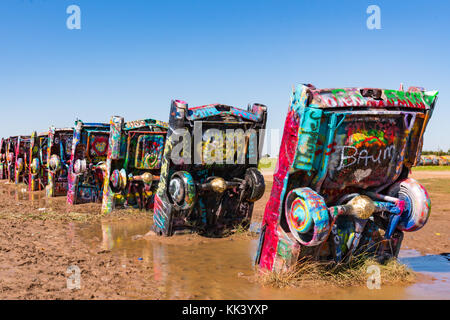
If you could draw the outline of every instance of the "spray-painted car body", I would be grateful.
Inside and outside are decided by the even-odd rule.
[[[426,155],[422,155],[420,158],[420,160],[418,164],[419,165],[424,166],[433,165],[433,160],[430,156]]]
[[[444,163],[446,162],[445,166],[446,165],[450,165],[450,155],[446,155],[441,157],[444,159]]]
[[[422,155],[420,158],[420,165],[427,166],[438,165],[438,161],[436,156],[434,155]]]
[[[116,207],[135,207],[148,210],[153,208],[154,196],[158,184],[164,146],[168,128],[168,124],[159,120],[149,119],[125,122],[122,117],[115,116],[111,118],[110,125],[109,147],[106,165],[106,175],[104,180],[102,208],[102,213],[108,213]]]
[[[0,144],[0,179],[7,179],[7,148],[8,138],[2,138]]]
[[[30,153],[28,167],[29,182],[28,187],[28,191],[33,191],[44,190],[48,182],[47,164],[47,160],[48,136],[48,131],[39,134],[35,132],[31,135],[30,148]]]
[[[427,165],[432,165],[436,166],[439,165],[439,157],[435,155],[427,155],[425,159],[426,166]]]
[[[425,128],[434,108],[437,92],[426,92],[420,88],[412,87],[408,91],[365,88],[325,89],[320,90],[311,85],[303,85],[294,90],[284,127],[284,131],[270,197],[265,209],[256,261],[262,269],[278,271],[288,268],[304,257],[330,262],[346,262],[359,253],[370,253],[383,260],[398,254],[404,231],[419,230],[426,222],[430,213],[430,200],[424,188],[415,180],[408,178],[410,170],[419,160]]]
[[[44,172],[43,175],[47,174],[47,180],[46,193],[47,197],[66,196],[68,188],[68,174],[70,165],[72,150],[72,144],[74,133],[73,128],[56,128],[52,126],[48,131],[47,154],[45,157],[43,154],[43,150],[46,145],[42,145],[42,161],[45,162],[41,167]]]
[[[249,105],[248,111],[229,106],[218,104],[189,108],[184,101],[172,101],[169,118],[169,128],[162,163],[160,180],[155,198],[154,213],[154,230],[157,234],[169,236],[175,233],[195,231],[201,233],[221,236],[238,225],[247,228],[251,218],[254,202],[262,196],[265,187],[263,177],[257,168],[264,139],[263,130],[266,124],[267,108],[263,105],[257,104]]]
[[[439,157],[439,162],[438,162],[440,166],[445,166],[450,165],[450,161],[447,157],[443,156],[439,156],[438,159]]]
[[[75,124],[72,147],[71,160],[69,165],[67,203],[71,204],[75,204],[93,202],[100,202],[102,199],[102,193],[103,181],[106,170],[105,161],[106,163],[109,142],[110,124],[106,123],[84,123],[80,120],[76,120]]]
[[[18,136],[17,143],[15,147],[14,157],[15,157],[14,169],[15,177],[15,184],[23,183],[28,185],[29,179],[28,173],[29,167],[29,158],[30,154],[31,136]]]
[[[6,146],[6,177],[10,182],[14,182],[15,180],[15,153],[16,147],[18,140],[18,136],[13,136],[8,138],[7,137]]]

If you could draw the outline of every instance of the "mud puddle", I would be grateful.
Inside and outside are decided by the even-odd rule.
[[[418,251],[410,249],[402,251],[399,256],[399,260],[421,275],[425,275],[427,279],[423,282],[417,282],[406,289],[407,291],[411,291],[418,299],[450,299],[450,254],[446,253],[439,255],[421,255]],[[433,294],[433,298],[429,296]]]
[[[100,223],[81,226],[77,231],[89,245],[99,247],[103,250],[110,250],[116,254],[133,260],[140,263],[152,266],[152,278],[158,283],[158,290],[162,292],[165,299],[450,299],[449,277],[450,273],[450,263],[447,256],[440,255],[424,256],[413,250],[401,251],[400,260],[419,273],[419,282],[408,286],[383,286],[379,289],[370,290],[366,287],[330,288],[319,287],[309,288],[281,288],[265,287],[248,279],[254,275],[253,262],[258,240],[252,239],[212,239],[189,235],[164,238],[137,239],[139,235],[147,233],[151,224],[151,219],[126,220]]]
[[[19,185],[17,186],[13,184],[5,184],[1,191],[1,194],[6,195],[18,201],[30,201],[34,205],[38,205],[43,207],[47,205],[47,199],[45,195],[45,191],[28,192],[27,186],[23,185]]]

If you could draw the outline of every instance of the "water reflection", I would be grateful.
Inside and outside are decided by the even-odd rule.
[[[409,287],[408,290],[417,294],[420,299],[450,299],[450,262],[448,258],[448,254],[436,255],[427,255],[423,256],[415,250],[403,250],[400,256],[400,261],[408,266],[415,271],[428,276],[434,280],[424,283],[417,283]]]
[[[100,226],[88,226],[80,231],[81,235],[90,240],[101,237],[100,244],[104,250],[112,250],[120,255],[151,266],[152,276],[158,283],[158,289],[163,292],[166,299],[407,299],[450,298],[448,281],[449,263],[444,256],[421,256],[417,253],[407,250],[401,253],[401,260],[416,271],[433,276],[435,280],[431,280],[406,287],[382,286],[381,290],[371,290],[365,287],[333,288],[288,288],[280,289],[268,287],[250,281],[245,277],[254,275],[253,260],[258,240],[207,239],[197,238],[187,235],[168,238],[158,238],[134,240],[135,236],[145,234],[150,228],[151,220],[127,220],[110,223],[103,222]]]
[[[43,191],[28,192],[27,187],[19,185],[19,186],[12,184],[9,185],[5,184],[5,188],[2,188],[2,193],[7,195],[12,198],[16,201],[29,201],[36,205],[42,206],[43,207],[47,204],[47,200],[45,196],[45,192]]]
[[[102,226],[102,248],[105,250],[111,250],[114,246],[114,240],[112,236],[111,228],[109,225],[102,223],[101,228]]]

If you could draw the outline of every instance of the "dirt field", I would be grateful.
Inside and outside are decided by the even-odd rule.
[[[0,186],[0,299],[144,299],[160,299],[165,297],[163,290],[152,276],[157,271],[152,263],[143,263],[139,258],[116,254],[105,248],[100,237],[87,242],[79,230],[104,221],[119,221],[125,217],[133,217],[140,221],[151,222],[151,214],[134,211],[115,212],[106,218],[99,215],[100,206],[96,204],[80,205],[73,207],[66,207],[65,198],[61,197],[49,201],[39,192],[32,195],[15,186],[1,181]],[[442,172],[431,172],[421,171],[412,173],[428,190],[432,199],[432,213],[428,224],[420,231],[406,234],[403,247],[417,250],[423,254],[438,254],[450,252],[449,228],[450,224],[450,171]],[[66,268],[74,264],[80,268],[82,279],[82,290],[71,290],[67,288],[67,280],[70,275]],[[261,220],[271,187],[271,177],[267,175],[267,186],[265,196],[255,204],[254,221]],[[218,241],[195,236],[181,236],[170,241],[186,244]],[[241,235],[235,235],[225,241],[236,239]],[[136,234],[130,234],[127,238],[132,238]],[[183,298],[195,298],[195,296],[186,296]]]
[[[65,198],[58,198],[46,204],[41,195],[37,196],[35,200],[29,200],[13,186],[2,183],[0,187],[2,192],[0,199],[0,299],[130,299],[142,297],[157,299],[161,296],[150,276],[150,266],[143,266],[129,259],[119,258],[107,250],[103,250],[100,246],[92,247],[83,242],[76,231],[79,225],[99,218],[95,213],[101,208],[97,205],[81,205],[76,207],[77,213],[66,209]],[[67,268],[72,265],[80,267],[83,290],[72,290],[67,288],[67,280],[72,273],[67,272]],[[44,205],[49,205],[53,210],[42,210]],[[110,219],[120,219],[119,215]]]
[[[425,226],[419,231],[406,234],[404,238],[403,247],[417,250],[423,254],[433,254],[450,253],[450,171],[446,171],[439,175],[439,172],[433,172],[419,171],[413,172],[412,177],[421,182],[429,193],[432,205],[431,214],[429,220]]]

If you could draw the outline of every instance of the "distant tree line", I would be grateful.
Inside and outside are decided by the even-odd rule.
[[[429,151],[423,150],[421,154],[424,155],[434,155],[439,156],[450,155],[450,149],[446,152],[442,150],[434,151]]]

